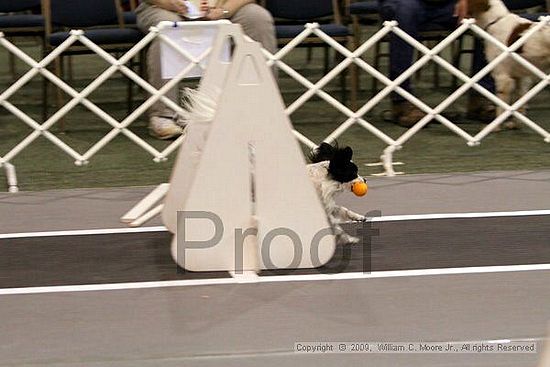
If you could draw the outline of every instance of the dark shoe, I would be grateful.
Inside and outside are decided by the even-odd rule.
[[[474,120],[485,123],[489,123],[493,121],[496,117],[496,109],[495,105],[479,95],[475,96],[469,96],[467,106],[467,112],[466,117],[469,119]]]
[[[426,115],[425,113],[411,103],[407,101],[396,103],[395,101],[392,105],[392,118],[394,122],[403,127],[408,128],[413,126]]]

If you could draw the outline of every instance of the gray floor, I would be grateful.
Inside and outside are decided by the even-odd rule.
[[[293,353],[293,344],[299,341],[411,341],[472,341],[502,339],[544,339],[550,317],[550,270],[480,274],[408,277],[377,279],[249,284],[131,290],[80,292],[0,296],[0,365],[93,366],[369,366],[380,367],[411,366],[536,367],[539,354],[462,354],[458,355],[418,354],[330,355]],[[358,211],[381,210],[384,215],[407,214],[532,210],[550,208],[550,172],[495,172],[459,175],[425,175],[370,179],[370,193],[360,200],[346,194],[339,200]],[[122,188],[105,190],[74,190],[0,195],[0,233],[119,227],[118,218],[151,188]],[[544,252],[550,241],[543,233],[539,244]],[[485,240],[477,238],[479,254],[484,254]],[[529,254],[530,249],[526,246],[515,250]],[[12,242],[3,241],[0,246],[18,246]],[[494,235],[507,236],[506,230]]]
[[[543,337],[550,314],[548,303],[550,296],[550,271],[528,273],[441,276],[328,282],[241,285],[15,296],[0,297],[1,326],[0,341],[1,365],[96,366],[332,366],[337,365],[360,366],[535,366],[538,356],[534,354],[388,355],[298,355],[293,353],[293,343],[300,341],[467,341]]]
[[[384,215],[438,213],[479,212],[550,209],[550,171],[508,171],[459,174],[419,175],[398,176],[391,178],[368,177],[369,192],[364,198],[358,198],[349,193],[342,195],[338,201],[358,212],[366,212],[379,209]],[[0,193],[0,233],[106,228],[125,227],[118,219],[137,202],[153,189],[149,187],[134,187],[132,188],[84,189],[35,192],[23,192],[15,194]],[[160,225],[158,218],[146,225]]]

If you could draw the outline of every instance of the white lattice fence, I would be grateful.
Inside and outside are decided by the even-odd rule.
[[[336,139],[352,126],[356,124],[364,128],[387,145],[381,157],[386,175],[394,175],[392,154],[434,119],[466,141],[468,145],[475,146],[509,117],[513,116],[543,137],[546,142],[550,142],[550,133],[517,110],[543,90],[550,83],[550,76],[514,52],[534,33],[550,23],[550,17],[543,17],[537,25],[531,28],[511,46],[504,45],[478,26],[473,19],[464,20],[460,26],[439,44],[430,49],[401,30],[396,22],[385,22],[381,29],[355,50],[349,50],[321,31],[318,24],[312,23],[305,26],[304,31],[274,55],[264,50],[268,66],[276,65],[278,69],[308,89],[285,109],[289,116],[315,96],[320,97],[346,117],[324,140],[329,142]],[[14,168],[10,163],[19,153],[30,147],[39,136],[43,136],[75,160],[76,165],[85,164],[121,133],[151,155],[156,162],[162,162],[180,146],[183,136],[177,139],[162,150],[157,149],[128,128],[159,99],[179,114],[185,113],[178,104],[163,95],[176,85],[197,65],[209,55],[209,50],[196,58],[160,32],[158,28],[153,27],[149,33],[127,53],[117,59],[92,42],[79,30],[72,31],[70,37],[42,60],[36,61],[10,42],[0,32],[0,45],[30,66],[30,70],[0,94],[0,105],[34,130],[7,152],[0,156],[0,165],[4,166],[12,189],[16,187]],[[190,61],[189,66],[179,72],[177,76],[158,90],[125,65],[157,37]],[[79,92],[52,73],[47,68],[58,56],[78,40],[111,65],[85,88]],[[45,121],[40,123],[11,103],[9,98],[39,73],[73,98]],[[117,72],[122,73],[150,94],[149,98],[121,121],[117,120],[87,98],[94,91]],[[80,103],[113,128],[85,152],[79,152],[49,131],[54,125]],[[511,105],[506,103],[477,83],[506,57],[511,57],[540,79],[528,92]],[[282,60],[313,33],[343,56],[342,61],[314,84]],[[392,138],[363,117],[392,92],[396,92],[425,112],[426,116],[396,139]],[[475,75],[469,77],[438,54],[466,32],[471,31],[495,45],[503,52]],[[406,41],[423,55],[406,71],[393,81],[365,61],[362,57],[376,44],[392,32]],[[441,113],[471,88],[477,91],[505,111],[475,135],[471,135],[444,116]],[[462,81],[462,85],[436,106],[432,107],[399,86],[430,61],[435,62]],[[370,74],[386,86],[358,109],[354,111],[339,101],[324,89],[332,80],[349,67],[353,62],[360,71]],[[295,130],[296,138],[310,148],[318,144]]]

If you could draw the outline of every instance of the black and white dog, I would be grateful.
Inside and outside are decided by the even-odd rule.
[[[307,172],[314,185],[314,186],[327,213],[328,218],[332,226],[338,244],[349,244],[358,243],[359,239],[348,234],[342,229],[339,223],[343,221],[365,221],[366,217],[342,206],[337,205],[335,201],[335,195],[340,192],[347,191],[351,191],[354,184],[361,182],[365,182],[364,178],[358,175],[358,168],[352,160],[353,150],[349,147],[339,148],[337,145],[333,146],[323,142],[310,154],[309,158],[312,163],[307,165]]]
[[[366,217],[336,204],[334,197],[338,193],[344,191],[351,191],[354,184],[365,183],[364,179],[358,175],[358,168],[352,161],[353,150],[349,147],[340,148],[335,144],[334,146],[327,143],[323,143],[311,152],[309,158],[312,163],[306,166],[308,175],[312,181],[326,212],[338,244],[351,244],[360,242],[358,238],[348,235],[342,228],[339,223],[349,221],[365,221]],[[184,94],[185,98],[182,102],[187,112],[183,119],[187,122],[185,129],[195,129],[193,136],[193,141],[186,142],[194,147],[199,155],[206,140],[208,126],[214,117],[216,110],[215,93],[206,93],[191,89],[186,89]],[[185,138],[189,140],[191,134]],[[252,195],[254,201],[254,193]]]

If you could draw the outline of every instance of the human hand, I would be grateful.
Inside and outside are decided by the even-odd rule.
[[[209,9],[205,16],[206,21],[207,20],[214,20],[225,19],[227,16],[226,11],[222,8],[218,7],[214,7]]]
[[[182,16],[186,15],[188,11],[188,9],[184,1],[182,0],[166,0],[165,4],[165,8],[168,10],[172,11]]]
[[[458,19],[459,24],[462,20],[468,16],[468,0],[458,0],[455,7],[454,15],[454,17],[455,15]]]

